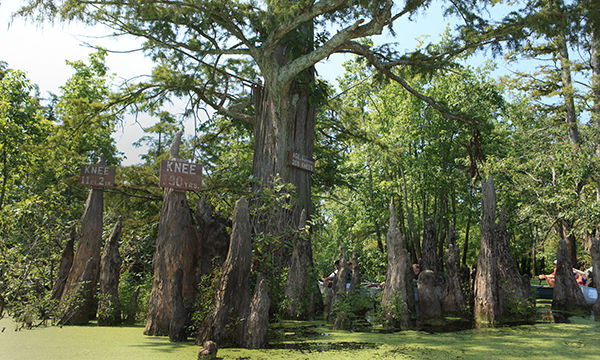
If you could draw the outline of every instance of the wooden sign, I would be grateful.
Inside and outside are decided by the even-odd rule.
[[[291,152],[290,155],[290,166],[294,167],[311,172],[314,172],[314,160],[311,158],[306,157],[300,154],[295,152]]]
[[[97,187],[101,188],[114,186],[115,180],[115,167],[98,164],[85,164],[81,165],[80,174],[80,185],[86,186]]]
[[[160,170],[160,186],[164,188],[172,188],[180,190],[201,190],[202,171],[202,167],[201,165],[178,160],[162,160]]]

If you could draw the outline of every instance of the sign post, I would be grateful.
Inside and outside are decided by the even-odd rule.
[[[115,166],[108,166],[100,164],[85,164],[81,165],[80,172],[80,185],[85,186],[89,186],[97,188],[113,187],[115,183]]]
[[[160,187],[167,188],[173,188],[179,190],[201,190],[202,172],[202,166],[199,164],[191,163],[179,160],[162,160],[160,170]]]

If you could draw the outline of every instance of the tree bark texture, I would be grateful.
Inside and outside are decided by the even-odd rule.
[[[251,303],[247,322],[246,322],[243,340],[243,345],[248,348],[261,348],[265,346],[267,342],[267,334],[269,323],[270,300],[269,295],[269,286],[264,274],[259,273],[257,279],[257,283],[253,298]]]
[[[482,190],[483,194],[482,205],[481,232],[481,247],[477,265],[477,269],[474,288],[475,292],[474,303],[474,312],[475,322],[477,327],[485,327],[494,326],[499,319],[500,311],[499,305],[498,282],[498,274],[496,266],[496,251],[495,240],[496,236],[495,227],[496,196],[494,188],[493,180],[490,176],[486,181],[482,181]]]
[[[192,218],[192,213],[188,205],[185,191],[166,188],[164,193],[155,252],[153,258],[153,285],[150,297],[147,321],[144,331],[144,335],[169,335],[171,321],[173,316],[175,275],[177,269],[182,269],[183,274],[182,283],[182,294],[184,305],[185,316],[187,320],[194,310],[193,306],[197,291],[197,285],[200,279],[199,260],[200,238]],[[171,159],[180,159],[178,153],[182,132],[176,134],[171,146]]]
[[[510,253],[506,222],[505,208],[502,208],[496,230],[497,258],[498,280],[500,307],[500,315],[504,322],[524,322],[531,323],[535,322],[535,300],[531,297],[530,290],[530,282],[528,276],[520,274],[513,258]]]
[[[65,247],[62,252],[57,277],[52,292],[51,299],[60,300],[63,293],[66,282],[71,268],[73,263],[74,255],[74,246],[76,235],[76,226],[72,226],[70,232],[69,238],[65,244]]]
[[[553,291],[552,308],[555,321],[560,322],[565,322],[570,313],[578,312],[588,308],[580,288],[576,281],[572,271],[573,267],[568,254],[567,245],[565,241],[561,238],[557,252],[557,260],[555,278],[555,283]]]
[[[356,252],[353,252],[352,261],[352,276],[349,290],[349,294],[351,295],[358,291],[360,291],[361,287],[361,279],[358,260],[358,256],[357,256]]]
[[[119,218],[113,229],[108,241],[106,242],[101,259],[100,276],[100,284],[98,314],[98,325],[106,325],[108,326],[115,325],[121,322],[121,309],[118,290],[120,277],[121,259],[119,252],[119,241],[121,236],[122,224],[121,218]]]
[[[306,210],[302,209],[300,221],[301,226],[297,231],[295,239],[289,267],[288,276],[285,292],[285,296],[288,302],[288,305],[286,310],[287,316],[293,319],[309,319],[323,312],[323,304],[321,295],[316,281],[314,281],[315,276],[312,255],[312,250],[306,227]]]
[[[94,188],[89,192],[81,222],[81,234],[77,251],[74,257],[70,272],[66,282],[59,306],[67,316],[61,316],[60,322],[64,324],[86,324],[95,314],[93,301],[95,297],[99,274],[102,240],[103,214],[103,189]]]
[[[185,328],[186,322],[186,313],[184,308],[183,287],[183,272],[181,268],[178,268],[175,272],[172,290],[173,291],[172,298],[172,304],[169,328],[169,339],[173,342],[182,342],[187,340]]]
[[[389,326],[404,329],[408,329],[411,325],[411,313],[414,313],[414,307],[415,303],[410,256],[406,248],[406,242],[399,230],[393,204],[393,201],[390,205],[390,212],[389,229],[387,235],[388,264],[385,285],[382,297],[382,306],[385,320]]]
[[[445,293],[442,304],[442,309],[444,313],[455,314],[465,313],[466,305],[465,297],[461,287],[460,270],[460,250],[459,246],[456,242],[456,238],[454,229],[452,226],[449,231],[446,253],[446,282]]]
[[[220,267],[226,259],[229,248],[229,234],[226,227],[231,226],[231,222],[213,211],[211,207],[205,203],[204,199],[201,199],[198,204],[197,209],[194,215],[198,232],[200,238],[199,261],[198,259],[200,275],[204,275],[212,273],[215,266]]]
[[[422,250],[423,260],[423,270],[432,270],[436,275],[441,274],[442,270],[442,263],[438,255],[437,250],[437,245],[436,236],[435,225],[433,220],[429,220],[426,225],[424,233]]]
[[[425,321],[442,318],[442,306],[443,294],[437,282],[437,276],[434,271],[428,269],[419,273],[418,282],[419,306],[420,320]]]
[[[230,345],[243,345],[243,335],[244,323],[250,304],[250,289],[249,285],[252,255],[251,236],[251,230],[249,218],[248,201],[243,197],[235,203],[233,226],[228,254],[222,269],[221,276],[215,296],[214,305],[214,311],[208,316],[198,334],[197,342],[202,343],[207,340],[215,341],[219,346]]]
[[[600,291],[600,241],[597,239],[593,239],[591,249],[590,249],[592,261],[592,278],[596,289]],[[600,296],[592,307],[595,317],[595,321],[600,321]]]

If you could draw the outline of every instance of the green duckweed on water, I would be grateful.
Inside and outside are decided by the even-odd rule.
[[[227,359],[383,359],[486,359],[600,359],[600,324],[587,319],[573,318],[570,324],[557,324],[549,323],[490,329],[474,329],[445,333],[429,333],[421,331],[408,331],[393,333],[336,331],[324,322],[301,322],[285,321],[273,327],[278,340],[270,342],[268,349],[254,350],[231,348],[218,349],[218,358]],[[18,360],[23,359],[88,359],[143,360],[165,359],[196,359],[199,347],[191,343],[170,343],[167,337],[149,337],[142,334],[142,326],[100,327],[93,325],[85,326],[43,327],[30,330],[14,331],[16,324],[7,318],[0,320],[0,359]]]

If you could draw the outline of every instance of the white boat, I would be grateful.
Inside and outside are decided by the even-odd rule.
[[[598,297],[598,292],[596,288],[584,286],[579,285],[581,289],[586,302],[589,306],[593,304],[597,301]]]

